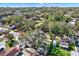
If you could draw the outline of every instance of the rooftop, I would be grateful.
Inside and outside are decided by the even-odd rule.
[[[19,48],[15,47],[13,47],[8,50],[9,51],[4,50],[0,52],[0,56],[15,56],[16,53],[19,52]]]
[[[5,53],[5,56],[15,56],[16,53],[19,52],[19,48],[15,47],[12,47],[9,51]]]
[[[79,56],[79,53],[75,51],[71,51],[71,56]]]

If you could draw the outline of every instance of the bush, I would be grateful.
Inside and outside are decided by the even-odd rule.
[[[0,35],[4,34],[2,33],[4,32],[0,32]]]
[[[11,42],[7,42],[7,45],[10,47],[14,46],[13,45],[13,43]]]
[[[48,55],[53,56],[69,56],[70,55],[68,51],[61,49],[59,45],[59,42],[57,42],[57,44],[55,48],[52,47],[52,44],[48,45]]]
[[[51,41],[51,44],[48,45],[48,55],[51,55],[52,54],[52,50],[56,48],[53,48],[52,43]],[[59,48],[59,42],[57,42],[56,47],[57,48]]]
[[[76,29],[79,30],[79,19],[76,23]]]
[[[4,40],[0,38],[0,42],[2,42]]]
[[[68,56],[71,55],[67,52],[69,51],[66,51],[60,48],[54,48],[53,50],[52,48],[51,56]]]
[[[7,34],[8,39],[13,39],[13,35],[11,34]]]
[[[74,43],[70,43],[68,47],[68,49],[69,51],[74,50],[75,50],[75,44]]]

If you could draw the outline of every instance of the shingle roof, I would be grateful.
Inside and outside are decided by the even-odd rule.
[[[0,54],[0,56],[4,56],[4,55],[6,52],[5,51],[1,51]]]
[[[19,52],[19,48],[15,47],[12,47],[6,54],[5,52],[5,56],[15,56],[16,53]]]
[[[26,51],[26,56],[32,56],[36,55],[36,50],[35,50],[31,48],[27,48]]]
[[[68,48],[68,43],[62,42],[60,42],[60,46],[64,48]]]

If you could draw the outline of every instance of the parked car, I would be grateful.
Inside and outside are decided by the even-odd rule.
[[[64,42],[60,42],[60,47],[66,50],[68,49],[68,43]]]
[[[78,41],[75,43],[78,48],[79,46],[79,41]]]
[[[5,48],[5,46],[3,42],[0,42],[0,51],[3,51]]]
[[[16,26],[15,25],[11,25],[10,24],[9,29],[14,30],[12,29],[16,29]]]

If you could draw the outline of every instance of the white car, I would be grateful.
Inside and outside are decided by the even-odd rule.
[[[4,42],[0,42],[0,51],[4,50],[5,48],[5,43]]]

